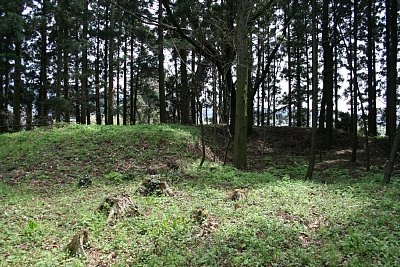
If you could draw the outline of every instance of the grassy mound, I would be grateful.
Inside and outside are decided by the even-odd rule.
[[[52,129],[0,135],[0,194],[2,201],[0,208],[0,266],[269,266],[339,266],[399,266],[400,209],[399,200],[400,185],[396,180],[388,186],[382,185],[380,171],[359,174],[357,179],[346,171],[332,168],[316,174],[331,183],[321,183],[318,179],[307,181],[299,179],[306,170],[306,165],[302,160],[287,168],[271,167],[263,172],[243,172],[207,161],[202,169],[198,168],[198,152],[196,146],[199,131],[188,127],[162,125],[128,127],[106,126],[66,126]],[[126,192],[141,210],[141,215],[120,219],[110,224],[105,215],[96,209],[106,195],[121,192]],[[144,177],[156,173],[173,188],[175,196],[139,196],[136,192]],[[88,229],[89,234],[86,257],[69,257],[64,248],[79,229]],[[236,188],[243,188],[247,197],[232,202],[226,196]],[[207,210],[207,220],[201,224],[194,220],[192,214],[197,209]],[[79,178],[88,175],[93,178],[90,186],[79,188],[77,184]],[[168,167],[178,163],[179,169]]]

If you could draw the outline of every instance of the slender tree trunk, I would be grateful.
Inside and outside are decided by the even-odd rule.
[[[339,74],[338,69],[338,47],[339,46],[335,45],[334,52],[334,91],[335,105],[334,103],[335,109],[334,111],[335,115],[335,127],[336,129],[339,123],[339,110],[338,105],[339,97],[338,92],[339,88],[338,79]],[[337,38],[335,33],[335,40]],[[334,43],[336,44],[337,42],[335,41]]]
[[[238,4],[238,11],[237,34],[236,42],[237,54],[237,80],[236,99],[235,120],[234,143],[233,160],[235,168],[244,169],[247,167],[247,134],[248,116],[247,112],[248,86],[248,72],[249,64],[248,45],[247,18],[249,10],[249,3],[246,1],[240,1]]]
[[[289,127],[292,126],[292,87],[291,83],[292,75],[292,63],[291,56],[292,58],[291,51],[291,37],[290,26],[289,24],[287,31],[288,29],[288,35],[287,33],[288,38],[287,42],[288,48],[287,46],[288,52],[288,125]]]
[[[75,77],[74,81],[75,97],[75,120],[77,124],[80,124],[82,122],[81,117],[81,95],[79,91],[79,65],[78,54],[76,51],[75,57],[74,68],[74,72],[73,77]]]
[[[387,23],[386,21],[387,42],[386,46],[387,52],[387,90],[386,94],[387,100],[387,115],[386,122],[387,134],[389,137],[389,142],[392,147],[392,145],[394,140],[396,128],[397,114],[397,74],[397,55],[398,37],[397,14],[397,0],[386,0],[386,15]]]
[[[260,77],[261,69],[262,67],[263,69],[263,59],[264,53],[263,49],[264,37],[264,27],[262,27],[261,23],[257,23],[259,28],[262,33],[258,34],[257,41],[257,62],[256,79]],[[261,122],[260,117],[264,117],[264,110],[260,111],[260,102],[264,101],[260,99],[260,89],[263,90],[263,86],[260,86],[262,87],[257,89],[257,110],[256,108],[257,114],[256,113],[257,121],[257,126],[262,125],[265,123]],[[264,107],[263,103],[261,103],[261,107],[264,108]],[[262,96],[262,91],[261,94]]]
[[[181,99],[181,103],[180,103],[182,115],[181,116],[181,123],[184,124],[190,124],[191,120],[190,119],[189,103],[190,105],[189,93],[188,82],[187,65],[186,67],[187,61],[187,50],[185,49],[180,49],[179,51],[181,62],[180,62],[181,84],[181,94],[180,92]]]
[[[19,131],[21,130],[20,125],[21,127],[21,100],[22,82],[21,78],[22,72],[22,40],[18,39],[21,37],[16,36],[16,39],[14,44],[15,46],[15,55],[14,78],[14,83],[13,106],[13,113],[14,117],[13,122],[13,127],[14,131]],[[20,15],[22,14],[22,6],[21,6],[17,14]]]
[[[363,128],[365,141],[365,145],[366,149],[365,148],[366,158],[366,170],[367,172],[370,171],[370,157],[369,140],[367,124],[367,115],[363,106],[363,101],[364,103],[362,96],[358,87],[357,86],[358,92],[357,91],[359,99],[362,115]]]
[[[367,29],[367,64],[368,72],[367,76],[368,92],[368,134],[371,136],[377,136],[377,122],[376,118],[377,114],[376,99],[376,88],[374,82],[374,67],[375,61],[373,60],[374,40],[374,29],[375,19],[372,15],[373,11],[372,12],[375,1],[373,0],[367,0]]]
[[[353,53],[354,57],[353,76],[353,81],[354,85],[353,92],[353,110],[354,108],[353,115],[353,144],[352,149],[351,162],[356,162],[357,156],[358,134],[357,128],[358,122],[357,114],[358,112],[358,99],[357,101],[358,95],[357,96],[358,90],[358,73],[357,69],[358,69],[357,55],[357,51],[358,27],[358,8],[357,1],[354,1],[354,30],[353,35],[354,33]]]
[[[64,111],[64,120],[66,123],[70,123],[70,110],[71,106],[70,99],[69,85],[70,81],[69,68],[69,56],[70,45],[68,44],[69,40],[68,41],[69,31],[69,25],[66,25],[66,23],[64,19],[63,21],[63,37],[64,35],[63,42],[64,40],[63,45],[64,45],[63,50],[64,50],[63,57],[63,93],[66,105]],[[63,9],[65,10],[69,10],[69,1],[67,0],[63,0]]]
[[[121,39],[121,31],[119,32],[117,43],[117,82],[116,97],[117,121],[117,125],[120,125],[120,57]],[[121,20],[119,27],[120,30],[122,27],[122,22]]]
[[[124,65],[123,76],[124,74],[123,83],[124,83],[123,88],[123,125],[126,126],[127,124],[127,60],[128,56],[127,52],[128,40],[127,34],[125,35],[124,50]]]
[[[88,11],[89,0],[84,0],[83,28],[82,32],[83,36],[82,37],[84,44],[83,43],[82,58],[82,96],[81,123],[90,125],[90,117],[89,96],[89,90],[88,79],[89,75],[88,64],[88,41],[89,43],[88,36],[88,21],[89,9]]]
[[[308,41],[308,34],[306,33],[305,41],[306,59],[306,84],[307,102],[307,111],[306,118],[307,122],[306,127],[309,128],[310,126],[310,85],[309,70],[309,66]]]
[[[317,120],[318,98],[318,83],[317,85],[318,79],[318,52],[317,29],[317,10],[316,0],[312,0],[312,96],[312,137],[310,155],[309,163],[306,178],[311,178],[313,174],[315,164],[315,160],[317,144]]]
[[[41,40],[40,45],[41,43],[40,54],[40,83],[38,113],[39,120],[39,124],[46,125],[48,121],[47,96],[48,92],[47,69],[47,60],[48,62],[47,53],[47,18],[48,14],[47,13],[49,2],[48,0],[42,0],[42,15],[40,29]]]
[[[329,6],[330,0],[324,0],[323,2],[322,37],[322,41],[324,61],[323,93],[326,101],[326,148],[331,150],[333,141],[333,48],[330,42],[329,33],[330,32],[329,25]],[[322,104],[325,105],[325,103]]]
[[[56,98],[58,103],[61,101],[62,76],[63,60],[62,54],[63,36],[62,32],[63,30],[61,24],[60,26],[60,21],[57,21],[58,26],[57,29],[57,45],[56,50],[57,56],[57,60],[56,87]],[[58,104],[55,106],[55,116],[56,122],[61,122],[61,106],[62,105]]]
[[[95,87],[96,93],[95,91],[96,105],[96,123],[97,125],[101,125],[102,121],[101,115],[100,104],[100,38],[99,25],[99,21],[97,21],[97,29],[96,46],[96,50],[95,69]]]
[[[166,98],[165,95],[165,83],[164,60],[164,35],[162,26],[158,26],[158,60],[159,88],[160,110],[160,123],[167,123]],[[161,25],[163,22],[163,13],[162,0],[159,0],[158,19],[159,24]]]
[[[26,104],[26,130],[32,130],[33,118],[33,99],[30,95],[27,100],[26,98],[27,103]]]
[[[388,160],[385,165],[384,172],[384,182],[386,183],[390,183],[391,177],[393,170],[394,165],[398,150],[399,150],[400,144],[400,124],[399,124],[393,143],[390,150],[390,155]]]
[[[115,19],[115,9],[113,4],[111,4],[111,8],[110,12],[111,12],[110,18],[109,41],[109,81],[107,107],[108,107],[107,114],[107,123],[105,124],[112,125],[113,125],[114,111],[114,96],[115,92],[114,87],[114,50],[115,50],[114,45],[114,41]]]
[[[134,111],[134,36],[132,32],[131,36],[130,45],[131,50],[130,57],[130,125],[134,125],[135,124]]]
[[[109,92],[108,85],[108,72],[109,65],[108,67],[109,49],[109,39],[106,35],[105,39],[104,50],[104,82],[103,80],[104,88],[104,92],[103,99],[104,103],[103,106],[104,118],[105,124],[107,124],[108,116],[108,90]],[[108,33],[109,31],[109,24],[108,26],[109,18],[109,7],[107,3],[105,13],[106,11],[105,20],[105,32]]]
[[[133,125],[137,124],[136,123],[137,105],[138,91],[140,79],[140,75],[141,69],[140,70],[141,64],[141,59],[144,47],[142,43],[137,61],[137,70],[135,82],[134,96],[133,103]]]
[[[273,126],[276,126],[276,103],[277,85],[277,68],[276,63],[277,65],[277,61],[278,60],[274,59],[274,78],[272,94],[273,95],[272,106],[273,107],[272,110],[273,110],[272,113]]]
[[[5,123],[5,99],[3,91],[3,81],[4,83],[3,76],[3,67],[0,67],[0,133],[6,132],[5,131],[6,126]]]
[[[190,93],[190,99],[191,103],[190,107],[191,109],[191,118],[192,124],[196,125],[197,121],[196,101],[197,96],[195,95],[198,93],[196,88],[197,84],[196,77],[195,72],[196,74],[195,67],[196,63],[196,59],[195,50],[193,49],[191,54],[192,56],[191,68],[192,70],[192,89]],[[207,122],[207,113],[206,115],[206,124]],[[206,106],[206,111],[207,109],[207,104]]]
[[[296,70],[296,105],[297,103],[296,112],[296,125],[297,127],[301,127],[302,125],[302,99],[301,80],[301,64],[300,62],[301,56],[299,47],[297,47],[296,50],[296,59],[297,63]]]

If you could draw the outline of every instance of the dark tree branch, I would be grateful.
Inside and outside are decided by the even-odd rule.
[[[254,14],[251,14],[249,22],[251,23],[255,22],[258,18],[266,13],[268,9],[270,9],[277,1],[275,0],[271,0],[262,7],[254,12]]]
[[[252,89],[252,96],[254,97],[263,80],[265,80],[269,71],[270,66],[273,60],[274,59],[279,48],[283,42],[283,38],[280,40],[278,40],[273,50],[268,57],[264,68],[260,76],[255,78],[257,79],[256,80]],[[292,20],[294,17],[296,9],[297,6],[294,6],[291,14],[288,18],[287,22],[284,26],[281,32],[285,32],[287,28],[290,24]]]
[[[162,0],[163,5],[165,8],[169,19],[176,29],[180,36],[194,46],[200,54],[216,64],[218,68],[222,69],[222,63],[223,61],[219,58],[218,53],[212,46],[206,43],[199,43],[195,40],[187,35],[180,26],[178,22],[175,19],[171,10],[169,1],[167,0]]]

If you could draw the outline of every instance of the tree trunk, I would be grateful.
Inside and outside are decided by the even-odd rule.
[[[14,83],[13,106],[13,131],[17,131],[21,130],[21,105],[20,103],[21,99],[22,87],[22,83],[21,76],[23,71],[22,60],[22,41],[19,36],[15,36],[15,56],[14,79]],[[17,12],[18,16],[22,16],[22,4],[20,7],[18,4],[18,8]]]
[[[64,35],[63,41],[64,39],[63,46],[64,44],[63,51],[64,49],[63,58],[63,93],[66,105],[64,111],[64,120],[66,123],[70,123],[70,106],[71,108],[69,86],[70,81],[69,68],[69,50],[70,50],[68,42],[69,30],[69,25],[66,24],[65,20],[63,20],[63,37]],[[63,0],[63,10],[69,10],[69,1],[67,0]]]
[[[325,100],[324,107],[326,106],[326,148],[331,150],[333,141],[333,48],[330,42],[329,33],[329,6],[330,0],[324,0],[323,3],[322,28],[322,41],[324,61],[323,82],[323,92]]]
[[[387,21],[386,25],[387,39],[386,50],[387,48],[387,90],[386,94],[387,98],[387,113],[386,124],[387,134],[389,137],[389,141],[392,146],[393,143],[396,129],[397,113],[397,57],[398,34],[397,29],[398,29],[397,22],[397,0],[386,0],[386,17]]]
[[[81,79],[82,87],[82,97],[81,102],[82,106],[81,111],[81,123],[90,125],[90,118],[89,99],[88,76],[89,78],[88,63],[88,12],[88,8],[89,0],[84,0],[83,28],[82,35],[83,42],[82,59],[82,81]]]
[[[47,96],[48,92],[47,69],[47,60],[48,62],[47,53],[47,18],[48,14],[47,13],[49,2],[49,0],[42,0],[42,18],[40,28],[40,35],[41,40],[40,45],[40,85],[38,106],[38,110],[39,124],[46,125],[48,121]]]
[[[97,29],[96,46],[96,50],[95,69],[95,89],[96,91],[95,95],[96,101],[96,123],[97,125],[101,125],[102,121],[101,115],[100,104],[100,43],[99,24],[99,20],[97,23]]]
[[[165,97],[165,84],[164,61],[164,37],[163,28],[160,26],[158,26],[158,64],[159,84],[159,88],[160,110],[160,123],[167,123],[166,98]],[[158,19],[159,24],[161,25],[163,22],[163,15],[162,0],[159,0]]]
[[[75,103],[75,120],[77,124],[80,124],[81,122],[81,95],[79,91],[79,66],[78,53],[76,53],[75,56],[74,68],[74,72],[73,77],[75,77],[74,81],[75,89],[75,98],[76,96]]]
[[[181,123],[184,124],[190,124],[191,120],[190,119],[190,110],[189,106],[190,102],[189,95],[188,81],[187,66],[186,67],[187,61],[187,50],[185,49],[180,49],[179,52],[181,61],[180,63],[181,85],[180,91],[181,100],[180,104],[181,108]]]
[[[373,61],[374,41],[374,29],[375,19],[372,14],[373,12],[373,8],[375,1],[373,0],[368,0],[367,7],[367,32],[368,30],[367,37],[367,64],[368,72],[367,76],[368,92],[368,134],[371,136],[377,136],[377,122],[376,115],[377,117],[376,96],[376,87],[374,83],[374,75],[375,77],[374,69],[375,61]]]
[[[296,107],[296,126],[301,128],[302,124],[302,99],[301,80],[301,65],[300,61],[301,57],[299,46],[296,49],[296,59],[297,63],[296,70]]]
[[[140,75],[141,69],[140,70],[141,64],[141,59],[144,47],[142,43],[140,50],[137,62],[137,70],[135,82],[134,96],[133,103],[133,125],[137,124],[136,123],[137,105],[138,91],[140,79]]]
[[[399,125],[395,136],[393,144],[391,146],[390,155],[389,159],[386,163],[384,170],[384,182],[386,183],[390,183],[391,177],[393,170],[394,165],[398,150],[399,150],[400,144],[400,125]]]
[[[56,16],[56,23],[58,24],[57,33],[57,45],[56,49],[57,57],[57,64],[56,69],[57,67],[56,80],[56,98],[58,103],[60,103],[61,99],[62,77],[63,59],[62,55],[63,35],[61,21],[57,20],[58,16]],[[56,122],[61,122],[61,106],[60,104],[56,104],[55,109],[55,118]]]
[[[199,104],[196,104],[197,94],[199,94],[197,91],[197,84],[196,77],[195,73],[196,73],[195,69],[196,61],[195,49],[193,49],[191,54],[192,56],[191,68],[192,74],[192,78],[191,87],[192,89],[190,93],[190,98],[191,106],[190,104],[191,112],[190,110],[191,116],[191,120],[192,124],[196,125],[197,121],[197,111],[196,106],[201,107],[203,106]],[[206,124],[207,122],[207,113],[206,115]],[[207,105],[205,105],[206,110],[207,112]]]
[[[126,126],[127,124],[127,60],[128,56],[127,52],[128,40],[127,33],[125,33],[124,52],[124,65],[123,76],[124,74],[123,83],[124,83],[123,88],[123,125]]]
[[[130,125],[134,125],[135,124],[134,111],[134,104],[133,106],[134,100],[134,36],[132,32],[131,36],[130,45],[131,50],[130,57]]]
[[[306,118],[307,122],[306,127],[309,128],[310,126],[310,85],[309,70],[309,66],[308,41],[308,36],[306,32],[305,42],[306,58],[306,84],[307,102],[307,111]]]
[[[114,31],[115,25],[114,27],[115,21],[115,9],[113,4],[111,4],[111,8],[109,36],[109,80],[107,106],[107,123],[105,124],[112,125],[113,125],[114,109],[114,93],[115,95],[114,86],[114,49],[115,51],[114,44]]]
[[[357,115],[358,111],[357,104],[358,106],[358,99],[357,101],[358,95],[357,96],[358,90],[358,76],[357,78],[358,72],[357,53],[358,23],[358,8],[357,1],[354,1],[354,33],[353,31],[354,36],[353,53],[354,57],[353,76],[353,81],[354,85],[353,90],[353,142],[352,149],[351,162],[356,162],[357,154],[358,133],[357,129],[358,121]]]
[[[317,11],[316,0],[312,0],[312,60],[312,139],[311,143],[310,156],[306,178],[311,178],[313,174],[315,163],[315,159],[317,144],[317,120],[318,98],[318,83],[317,85],[318,79],[318,52],[317,29]]]
[[[5,124],[5,103],[5,99],[3,91],[3,69],[4,68],[0,67],[0,133],[5,132],[6,125]]]
[[[248,87],[248,71],[249,65],[248,45],[247,18],[249,9],[249,5],[247,1],[240,1],[238,4],[238,11],[237,34],[236,42],[237,54],[237,80],[236,99],[235,120],[234,143],[233,159],[235,168],[244,169],[247,167],[247,123],[248,118],[247,109]]]
[[[108,68],[109,68],[108,64],[108,60],[109,56],[108,57],[109,49],[109,39],[106,35],[105,37],[104,52],[104,82],[103,80],[104,88],[104,94],[103,99],[104,103],[103,106],[104,118],[105,124],[107,124],[108,116]],[[105,32],[108,33],[109,31],[108,20],[109,22],[109,7],[107,3],[105,11]]]
[[[292,88],[291,83],[292,75],[292,71],[291,50],[291,38],[290,25],[289,25],[287,30],[288,32],[287,36],[288,36],[287,42],[288,64],[288,109],[288,125],[289,127],[292,126]]]

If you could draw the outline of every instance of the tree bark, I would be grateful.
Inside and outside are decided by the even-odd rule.
[[[68,38],[69,34],[69,25],[66,24],[65,20],[63,20],[63,37],[64,35],[63,42],[63,46],[64,44],[63,51],[63,93],[66,104],[64,110],[64,120],[66,123],[70,123],[70,109],[71,105],[70,100],[70,94],[69,90],[70,84],[69,86],[70,81],[69,68],[69,53],[70,47]],[[67,0],[63,0],[63,5],[62,7],[64,11],[70,10],[69,9],[69,1]]]
[[[291,37],[290,26],[289,24],[287,31],[288,31],[287,36],[288,36],[287,43],[288,63],[288,73],[287,77],[288,81],[288,126],[291,127],[292,125],[292,88],[291,84],[292,76],[292,63],[291,56],[292,58],[291,51]]]
[[[22,61],[22,41],[19,33],[17,32],[14,37],[15,39],[14,43],[15,49],[15,55],[14,78],[14,83],[13,106],[13,131],[19,131],[21,130],[20,126],[21,122],[21,104],[22,82],[21,78],[23,70]],[[22,18],[23,6],[22,2],[18,1],[16,8],[16,15]],[[22,28],[18,29],[22,34]]]
[[[97,29],[96,46],[96,50],[95,69],[95,87],[96,93],[95,91],[96,105],[96,123],[97,125],[101,125],[102,121],[101,115],[100,104],[100,39],[99,24],[99,20],[97,23]]]
[[[134,104],[133,106],[134,100],[134,36],[132,32],[131,36],[130,45],[131,50],[130,57],[130,125],[134,125],[135,124],[134,111]]]
[[[190,110],[189,106],[190,102],[189,95],[188,81],[187,66],[186,67],[187,61],[187,50],[185,49],[180,49],[179,52],[181,61],[180,62],[181,85],[180,92],[181,99],[180,103],[181,109],[181,123],[186,125],[191,123],[190,116]]]
[[[163,28],[160,26],[158,26],[158,66],[159,84],[159,88],[160,110],[160,123],[167,123],[166,98],[165,97],[165,83],[164,60],[164,37]],[[162,0],[159,0],[158,19],[159,24],[161,25],[163,22],[163,13]]]
[[[398,35],[397,28],[398,30],[397,21],[397,0],[386,0],[386,22],[387,42],[386,46],[387,52],[387,90],[386,94],[387,98],[387,104],[386,133],[389,137],[389,141],[392,146],[395,134],[397,117],[397,61],[397,55]]]
[[[3,91],[3,67],[0,67],[0,133],[4,132],[6,127],[5,122],[5,113],[4,109],[5,105],[5,99]]]
[[[331,150],[333,141],[333,66],[333,47],[330,41],[329,31],[330,33],[329,24],[329,6],[330,0],[324,0],[323,3],[322,28],[322,41],[324,61],[323,82],[323,91],[324,97],[326,102],[322,104],[324,108],[326,103],[326,148]],[[320,115],[323,116],[323,114]]]
[[[88,66],[88,41],[89,43],[88,36],[88,10],[89,0],[84,0],[83,28],[82,35],[83,42],[82,59],[82,81],[81,79],[82,87],[82,97],[81,102],[82,106],[81,111],[81,123],[90,125],[90,119],[89,98],[89,94],[88,79],[89,75]]]
[[[124,50],[124,59],[123,76],[124,74],[123,83],[124,83],[123,88],[123,125],[126,126],[127,124],[127,60],[128,56],[127,52],[128,40],[127,33],[125,33]]]
[[[357,52],[358,46],[357,48],[358,30],[358,8],[357,1],[354,1],[354,30],[353,35],[354,33],[353,52],[354,57],[353,76],[353,81],[354,85],[353,90],[353,142],[352,149],[351,162],[356,162],[357,156],[358,133],[358,117],[357,119],[358,115],[357,116],[358,110],[358,99],[357,101],[358,95],[358,71]]]
[[[399,150],[400,144],[400,125],[399,125],[395,136],[394,141],[391,147],[390,154],[390,156],[387,162],[386,163],[384,170],[384,182],[386,183],[390,183],[391,177],[393,170],[394,165],[398,150]]]
[[[296,47],[296,65],[297,63],[296,70],[296,126],[301,128],[302,124],[302,99],[301,80],[301,66],[300,62],[301,56],[299,47]]]
[[[111,8],[110,12],[111,12],[110,18],[109,39],[109,80],[107,106],[107,123],[105,124],[112,125],[113,125],[114,111],[114,96],[115,92],[114,87],[114,49],[115,51],[114,45],[114,41],[115,19],[115,10],[114,5],[111,4]]]
[[[373,0],[368,0],[367,3],[367,64],[368,72],[367,76],[368,92],[368,134],[371,136],[377,136],[377,122],[376,115],[377,117],[376,96],[376,87],[374,83],[374,75],[375,77],[374,68],[375,63],[373,59],[374,41],[374,30],[375,18],[373,18],[373,8],[375,1]]]
[[[40,29],[40,36],[41,40],[40,45],[40,85],[38,106],[38,110],[39,124],[47,125],[48,121],[47,96],[48,92],[47,69],[47,63],[48,59],[47,54],[47,18],[48,14],[47,13],[49,2],[48,0],[42,0],[42,15]]]
[[[135,83],[134,95],[133,102],[133,125],[137,124],[136,123],[136,115],[138,111],[137,108],[138,89],[139,87],[141,69],[141,60],[144,47],[142,43],[137,61],[137,69]]]
[[[118,36],[117,47],[117,75],[116,73],[117,79],[116,98],[116,105],[117,125],[120,125],[120,56],[121,38],[121,34],[120,32]],[[122,22],[120,22],[120,26],[119,29],[123,28],[122,27]]]
[[[240,1],[238,4],[238,9],[237,36],[236,40],[237,50],[237,78],[236,101],[235,120],[234,143],[233,160],[235,168],[244,169],[247,167],[247,130],[248,118],[247,109],[248,87],[248,70],[249,66],[248,43],[247,20],[249,5],[247,1]]]
[[[63,31],[62,27],[61,22],[58,18],[60,16],[56,16],[56,23],[58,24],[57,29],[57,45],[56,49],[57,57],[56,69],[57,67],[56,80],[56,98],[58,103],[60,103],[61,99],[62,78],[63,60],[62,54],[63,38]],[[61,105],[57,104],[55,108],[55,118],[56,122],[61,122]]]
[[[78,52],[76,52],[75,57],[74,66],[74,70],[73,77],[76,77],[74,78],[75,100],[75,120],[77,124],[80,124],[81,122],[81,96],[82,96],[79,91],[79,67]]]
[[[312,0],[312,139],[311,143],[310,156],[306,178],[311,178],[313,174],[315,164],[315,160],[317,144],[317,120],[318,98],[318,83],[317,85],[318,79],[318,51],[317,28],[317,10],[316,0]]]

